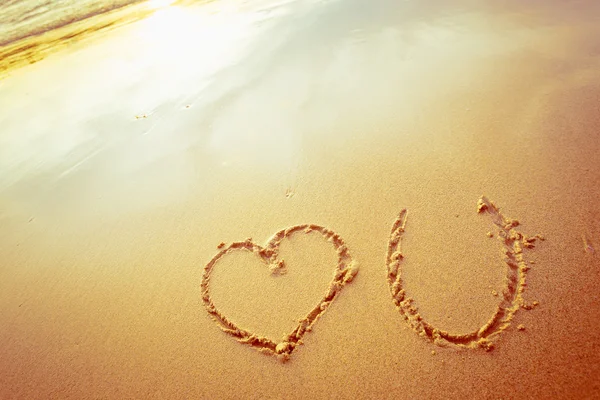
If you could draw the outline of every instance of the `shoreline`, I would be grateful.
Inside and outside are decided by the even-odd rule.
[[[161,9],[148,6],[146,0],[135,0],[131,3],[117,6],[110,8],[105,8],[85,14],[75,19],[47,27],[35,30],[0,43],[0,80],[4,79],[19,68],[36,63],[50,56],[70,47],[85,44],[99,36],[149,17]],[[206,1],[187,2],[188,6],[201,6],[215,0],[204,0]],[[172,4],[185,6],[185,1],[180,0]]]

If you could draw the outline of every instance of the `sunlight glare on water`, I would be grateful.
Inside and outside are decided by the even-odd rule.
[[[3,128],[0,134],[0,168],[13,171],[0,177],[0,188],[15,182],[25,175],[35,173],[41,164],[47,169],[58,168],[60,177],[99,151],[87,151],[102,141],[102,149],[109,147],[115,138],[143,132],[148,134],[143,158],[126,156],[129,164],[149,162],[178,143],[169,133],[175,127],[167,122],[175,116],[192,118],[197,114],[185,112],[188,105],[198,106],[207,100],[206,88],[215,82],[216,74],[242,60],[257,36],[256,14],[240,12],[227,4],[214,3],[200,9],[166,4],[162,1],[163,6],[146,19],[121,31],[118,37],[108,37],[94,46],[45,62],[45,70],[33,70],[28,80],[39,96],[32,99],[26,99],[26,90],[14,88],[15,82],[2,88],[13,101],[2,104],[6,111],[0,115],[0,121]],[[103,109],[105,114],[113,113],[112,121],[121,121],[118,129],[89,121],[91,117],[83,114],[83,108],[96,110]],[[24,107],[36,110],[35,117],[24,122],[22,118]],[[56,93],[60,91],[60,101],[49,105],[44,99]],[[114,92],[127,93],[127,101],[115,102]],[[42,128],[27,130],[27,134],[16,134],[29,125]],[[49,70],[55,74],[52,80],[44,79]],[[108,81],[101,79],[108,71],[113,79]],[[54,132],[63,132],[60,140],[55,140]],[[73,71],[75,63],[81,68]],[[135,116],[144,116],[138,122]],[[112,166],[121,165],[113,160]],[[151,144],[161,143],[153,149]]]
[[[167,7],[174,3],[175,0],[149,0],[147,3],[148,7],[152,8],[153,9],[158,9],[162,8]]]
[[[138,63],[155,67],[168,68],[171,74],[198,75],[211,72],[231,62],[233,57],[238,51],[243,38],[249,36],[250,22],[244,15],[224,13],[212,14],[196,12],[192,14],[185,8],[174,6],[162,7],[150,17],[141,23],[137,32],[138,40],[144,51],[139,56]]]
[[[258,31],[255,14],[241,12],[233,3],[222,2],[207,10],[190,12],[186,7],[171,6],[160,9],[147,19],[141,22],[135,31],[135,42],[141,44],[131,61],[137,65],[136,69],[143,70],[148,77],[154,77],[147,83],[155,89],[151,95],[162,101],[169,98],[176,98],[188,88],[190,80],[196,82],[196,93],[179,102],[178,108],[185,107],[204,97],[201,89],[212,82],[212,76],[240,59]],[[218,111],[208,129],[210,150],[227,165],[235,164],[235,160],[260,161],[287,167],[293,160],[295,131],[289,121],[290,113],[281,113],[281,100],[277,101],[263,93],[253,93],[251,97],[242,96],[232,104],[234,113],[228,112],[226,118]],[[286,80],[279,88],[291,95],[295,86]],[[306,81],[304,73],[299,73],[298,79]]]

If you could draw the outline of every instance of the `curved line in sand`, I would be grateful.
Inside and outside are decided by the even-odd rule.
[[[220,245],[221,250],[207,263],[203,271],[201,287],[202,300],[206,309],[212,318],[222,330],[240,342],[247,344],[263,352],[277,356],[280,360],[284,361],[288,359],[298,345],[302,344],[302,338],[308,332],[346,284],[352,281],[357,271],[344,240],[333,231],[322,226],[311,224],[302,224],[278,231],[269,239],[264,247],[257,244],[250,239],[240,242],[234,242],[228,246]],[[338,255],[338,259],[333,278],[321,300],[307,315],[300,319],[296,328],[279,342],[266,337],[257,335],[239,327],[216,308],[209,292],[211,274],[216,264],[228,254],[239,250],[252,252],[265,264],[269,266],[273,274],[284,273],[285,265],[283,261],[278,259],[279,246],[282,240],[296,234],[308,234],[312,232],[318,233],[331,242]]]
[[[451,346],[473,348],[483,348],[489,351],[493,348],[492,338],[508,328],[516,312],[520,308],[530,309],[538,303],[531,305],[524,303],[523,295],[526,285],[526,275],[529,268],[523,257],[523,248],[534,248],[534,242],[538,239],[544,239],[539,235],[528,237],[515,229],[520,223],[516,220],[506,218],[501,214],[499,209],[493,202],[482,196],[478,202],[478,212],[489,214],[494,224],[498,229],[498,238],[503,242],[503,261],[507,266],[506,287],[502,294],[502,298],[493,315],[485,324],[475,331],[463,334],[457,334],[436,328],[422,318],[412,298],[408,297],[402,285],[401,268],[404,257],[402,250],[402,239],[405,229],[407,214],[407,210],[403,209],[394,223],[391,231],[386,259],[387,273],[387,280],[394,303],[402,316],[412,329],[421,336],[440,346]]]

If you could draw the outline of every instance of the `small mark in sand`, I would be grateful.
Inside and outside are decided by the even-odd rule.
[[[520,324],[517,326],[517,329],[520,331],[524,331],[526,329],[524,325]]]
[[[486,234],[487,237],[489,238],[493,238],[494,234],[490,231],[489,230]]]
[[[270,265],[269,268],[272,275],[285,275],[287,272],[286,264],[285,264],[284,260],[279,260],[279,261]]]
[[[287,188],[285,193],[285,197],[289,199],[290,198],[294,196],[295,195],[295,191],[291,188]]]
[[[136,115],[135,118],[137,120],[141,119],[145,119],[149,116],[146,114],[138,114],[140,115]]]
[[[488,205],[484,200],[483,196],[478,200],[477,205],[477,211],[478,213],[482,213],[483,211],[487,210],[488,206]]]
[[[582,239],[584,247],[584,249],[587,253],[591,253],[591,254],[595,253],[595,249],[594,248],[585,235],[582,235]]]
[[[189,104],[184,107],[187,109],[191,108],[191,104]]]
[[[226,244],[224,242],[220,242],[222,243],[219,243],[217,247],[219,249],[223,249],[221,248],[225,247]]]
[[[35,220],[35,217],[31,217],[28,221],[30,223]]]

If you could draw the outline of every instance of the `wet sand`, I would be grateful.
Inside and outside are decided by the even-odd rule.
[[[0,398],[55,398],[592,398],[600,396],[600,305],[597,286],[600,281],[600,49],[599,6],[591,2],[502,2],[407,2],[346,0],[334,2],[243,3],[217,2],[200,7],[168,7],[147,18],[9,73],[0,86]]]

